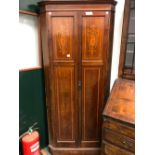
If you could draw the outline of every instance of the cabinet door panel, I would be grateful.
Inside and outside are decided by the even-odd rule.
[[[52,77],[53,81],[53,85],[51,86],[52,90],[52,104],[54,117],[53,136],[55,146],[68,147],[73,147],[77,146],[78,129],[77,106],[78,108],[77,101],[77,69],[78,71],[77,64],[77,51],[78,47],[77,42],[77,16],[75,12],[52,12],[49,19],[50,25],[50,39],[51,45],[50,43],[51,67]],[[53,117],[53,115],[50,116]]]
[[[93,147],[98,146],[100,145],[101,127],[101,114],[103,106],[103,96],[104,96],[103,92],[104,86],[103,87],[104,75],[104,62],[106,54],[106,50],[105,43],[106,37],[107,37],[105,32],[106,28],[106,21],[107,23],[105,12],[100,12],[94,11],[93,10],[92,15],[87,16],[87,13],[84,12],[81,18],[82,18],[82,146],[89,147]]]
[[[82,24],[83,28],[82,37],[82,56],[83,60],[98,60],[102,61],[103,59],[103,50],[104,36],[104,17],[83,17]]]
[[[75,141],[75,100],[75,93],[74,95],[75,84],[74,67],[56,67],[54,68],[55,80],[55,91],[54,89],[56,106],[57,124],[57,136],[58,142],[69,141]]]
[[[73,43],[75,46],[75,35],[74,26],[75,18],[72,14],[72,16],[65,16],[63,17],[59,16],[55,16],[51,17],[51,21],[52,35],[51,37],[52,39],[53,51],[52,50],[53,55],[53,59],[56,60],[70,60],[74,59]]]
[[[90,141],[94,140],[94,141],[98,140],[99,135],[98,134],[99,118],[98,118],[100,102],[100,87],[101,71],[101,67],[83,67],[83,88],[83,94],[82,99],[83,97],[82,114],[82,119],[83,117],[82,124],[83,122],[82,129],[82,134],[83,132],[82,139],[85,141]]]

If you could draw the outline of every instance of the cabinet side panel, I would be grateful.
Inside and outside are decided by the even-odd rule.
[[[47,113],[48,117],[48,121],[49,143],[52,143],[51,137],[52,133],[52,125],[51,121],[52,122],[51,112],[50,95],[50,89],[51,81],[49,80],[50,68],[49,54],[48,41],[48,22],[47,15],[46,13],[42,13],[39,18],[40,22],[40,26],[41,40],[41,47],[43,59],[44,76],[45,84],[46,101]]]

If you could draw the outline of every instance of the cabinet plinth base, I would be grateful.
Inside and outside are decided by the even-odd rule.
[[[62,148],[58,147],[60,148],[54,147],[51,145],[49,145],[50,153],[51,151],[52,155],[100,155],[100,148],[66,148],[60,147]]]

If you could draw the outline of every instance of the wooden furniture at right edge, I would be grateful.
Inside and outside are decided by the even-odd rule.
[[[135,78],[135,0],[125,0],[124,16],[123,23],[122,34],[121,45],[120,56],[119,67],[118,74],[119,78],[124,78],[132,80],[136,79]]]
[[[135,82],[130,80],[122,79],[117,79],[114,84],[112,91],[105,108],[103,114],[102,135],[102,155],[134,155],[135,149],[135,111],[134,102],[135,90],[134,85],[135,87]]]

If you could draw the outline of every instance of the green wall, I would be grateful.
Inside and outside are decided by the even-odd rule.
[[[43,0],[19,0],[19,10],[25,10],[26,11],[37,12],[35,13],[39,12],[39,8],[37,4],[39,2]]]
[[[41,148],[46,147],[48,144],[48,137],[47,132],[48,134],[47,127],[47,120],[45,102],[45,93],[44,84],[43,71],[42,69],[38,69],[36,70],[31,70],[27,71],[19,72],[19,130],[20,128],[19,133],[20,135],[26,131],[27,131],[28,127],[32,126],[35,122],[39,122],[38,123],[37,127],[39,127],[40,140]],[[21,143],[20,146],[19,150],[21,153]]]
[[[36,122],[38,122],[37,128],[38,126],[39,128],[40,140],[40,144],[41,148],[47,147],[48,143],[48,141],[47,120],[45,102],[45,92],[43,70],[41,69],[36,69],[38,70],[20,71],[19,74],[19,135],[23,134],[31,126]],[[19,10],[22,10],[34,12],[38,13],[39,12],[39,8],[37,3],[41,1],[42,0],[19,0]],[[19,154],[22,155],[22,151],[21,142],[19,144]]]

